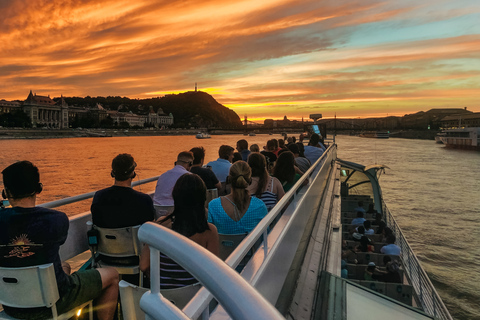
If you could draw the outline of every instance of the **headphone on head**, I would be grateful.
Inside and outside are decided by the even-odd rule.
[[[18,198],[22,198],[31,196],[41,193],[43,189],[43,185],[42,183],[38,183],[35,187],[34,191],[32,193],[24,195],[19,196],[21,197],[15,197]],[[11,196],[9,191],[6,188],[2,190],[2,195],[3,199],[11,198],[15,198]]]
[[[136,174],[135,169],[137,165],[135,161],[134,161],[132,165],[126,170],[124,172],[120,172],[120,175],[128,176],[129,175],[133,172],[133,176],[131,177],[132,179],[136,177]],[[116,174],[114,170],[112,170],[111,173],[111,177],[114,178],[115,178]]]

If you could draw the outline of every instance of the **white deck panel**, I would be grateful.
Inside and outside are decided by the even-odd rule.
[[[432,319],[432,318],[403,306],[400,304],[395,303],[375,294],[368,292],[368,291],[350,284],[346,284],[347,314],[347,320],[356,320],[360,319],[377,320],[405,320],[414,319],[423,320]]]

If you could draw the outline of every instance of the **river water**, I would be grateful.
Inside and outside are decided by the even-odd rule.
[[[392,138],[383,140],[344,136],[337,136],[338,154],[340,158],[363,164],[383,164],[389,167],[381,179],[381,183],[385,201],[454,318],[458,320],[480,319],[480,262],[478,258],[480,251],[480,153],[473,151],[449,150],[431,140],[409,140]],[[136,171],[139,179],[156,176],[173,167],[177,153],[201,145],[207,150],[205,163],[216,159],[219,145],[226,144],[235,147],[237,140],[246,138],[250,144],[256,143],[262,148],[268,139],[281,137],[277,135],[261,135],[245,137],[241,135],[226,135],[198,141],[194,136],[173,136],[92,138],[0,140],[0,169],[18,160],[30,160],[39,167],[44,190],[38,197],[37,203],[43,203],[104,188],[111,185],[113,180],[110,176],[110,166],[112,158],[120,153],[131,153],[138,164]],[[60,208],[70,215],[89,210],[90,200],[77,204]],[[154,191],[155,182],[135,188],[144,192]]]

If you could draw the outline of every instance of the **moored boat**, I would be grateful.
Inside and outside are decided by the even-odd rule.
[[[369,138],[388,139],[390,134],[389,133],[388,131],[367,131],[360,133],[359,137]]]
[[[440,138],[444,145],[448,148],[468,149],[473,150],[480,150],[480,127],[465,127],[463,128],[453,128],[444,130],[445,135]]]
[[[201,133],[197,133],[196,136],[197,139],[206,139],[211,138],[210,134],[202,132]]]
[[[443,137],[447,134],[443,131],[439,132],[438,132],[435,137],[435,142],[438,144],[443,144],[442,137]]]

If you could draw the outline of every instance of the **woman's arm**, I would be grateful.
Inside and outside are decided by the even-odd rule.
[[[207,241],[207,250],[208,250],[217,256],[218,256],[219,252],[219,237],[218,232],[216,226],[210,223],[208,223],[209,228],[210,230],[209,234],[209,238]]]
[[[150,266],[150,252],[149,247],[148,245],[144,245],[141,252],[139,263],[139,267],[141,271],[147,274],[148,272],[149,274]]]
[[[285,194],[285,192],[282,185],[278,179],[274,177],[272,177],[273,181],[273,191],[277,196],[277,201],[279,201]]]

